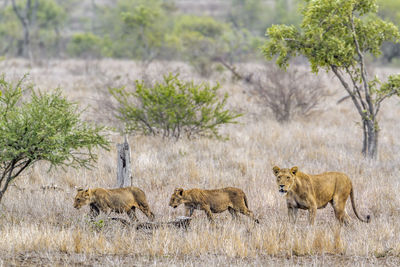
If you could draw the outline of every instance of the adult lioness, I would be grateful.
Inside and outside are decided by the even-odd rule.
[[[313,225],[317,209],[325,208],[329,202],[333,206],[336,218],[342,223],[347,224],[349,217],[345,210],[346,202],[350,194],[353,209],[355,214],[360,221],[365,222],[371,221],[369,215],[364,219],[360,217],[356,209],[353,192],[353,188],[352,183],[348,176],[343,173],[337,172],[327,172],[316,175],[310,175],[298,171],[298,167],[293,167],[290,169],[281,169],[275,165],[273,171],[277,179],[277,183],[279,187],[279,192],[286,196],[289,220],[296,222],[298,209],[305,209],[309,211],[309,222]]]
[[[154,220],[154,215],[151,211],[147,202],[145,194],[142,190],[136,187],[124,187],[126,188],[108,189],[99,188],[83,190],[79,188],[74,201],[74,208],[79,209],[83,206],[89,204],[90,206],[90,214],[92,218],[98,216],[100,211],[107,213],[113,211],[119,213],[126,212],[131,220],[137,221],[135,210],[136,208],[140,209],[150,220]]]
[[[170,199],[169,206],[176,208],[181,204],[184,204],[186,209],[186,216],[191,217],[193,213],[194,209],[204,210],[209,220],[213,222],[213,218],[212,213],[220,213],[229,210],[233,218],[237,218],[238,212],[248,216],[258,223],[258,220],[254,218],[253,212],[249,210],[246,196],[242,190],[234,187],[221,188],[223,189],[206,190],[194,188],[195,189],[185,190],[181,188],[176,188]]]

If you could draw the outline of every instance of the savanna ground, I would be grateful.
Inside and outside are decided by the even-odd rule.
[[[276,123],[272,116],[240,82],[231,82],[227,74],[216,74],[211,79],[223,82],[223,91],[230,92],[229,107],[246,114],[240,119],[240,124],[223,127],[223,132],[229,135],[230,140],[220,141],[201,138],[190,140],[170,141],[155,137],[133,136],[129,138],[132,151],[133,184],[144,190],[157,221],[167,221],[185,213],[182,206],[175,210],[168,206],[168,200],[175,187],[219,188],[229,186],[239,187],[247,194],[250,208],[260,220],[261,224],[255,226],[243,215],[239,221],[233,221],[228,211],[215,216],[216,227],[210,226],[203,211],[196,211],[191,226],[187,231],[165,228],[149,231],[137,231],[116,221],[109,221],[105,215],[98,216],[97,223],[89,223],[86,215],[88,207],[76,211],[72,205],[77,187],[114,187],[116,180],[116,143],[123,141],[119,134],[110,134],[112,145],[110,151],[98,151],[99,159],[92,170],[79,169],[49,170],[47,164],[37,165],[20,177],[8,191],[0,205],[0,265],[117,265],[183,265],[187,266],[228,265],[318,265],[333,264],[349,266],[384,265],[398,266],[400,262],[400,181],[398,176],[400,163],[400,107],[398,99],[390,99],[384,106],[380,116],[381,125],[379,159],[375,161],[365,160],[360,153],[362,136],[358,116],[349,100],[337,105],[336,101],[346,94],[329,74],[321,75],[334,94],[325,100],[313,115],[284,124]],[[68,98],[88,107],[84,118],[116,126],[108,108],[107,87],[128,84],[139,78],[153,79],[168,71],[181,71],[181,78],[198,80],[186,65],[179,63],[153,64],[144,72],[135,62],[105,60],[100,62],[68,61],[53,61],[31,68],[25,61],[9,60],[0,63],[0,71],[15,79],[26,72],[30,73],[29,80],[43,90],[61,86]],[[330,206],[317,212],[316,223],[312,228],[307,224],[307,212],[300,211],[299,220],[295,227],[288,222],[285,199],[279,195],[271,169],[275,165],[283,167],[298,166],[302,172],[317,173],[329,170],[346,172],[353,180],[357,207],[362,215],[371,214],[372,220],[368,225],[357,220],[348,201],[347,210],[352,219],[350,225],[340,229]],[[139,221],[146,221],[146,217],[137,210]]]

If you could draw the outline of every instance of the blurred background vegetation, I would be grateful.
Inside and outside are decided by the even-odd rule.
[[[258,49],[264,38],[266,28],[274,24],[291,24],[298,25],[300,21],[299,6],[302,2],[298,0],[124,0],[116,1],[112,0],[0,0],[0,56],[8,58],[15,57],[25,57],[34,62],[51,58],[65,58],[76,57],[88,59],[109,58],[121,58],[139,60],[146,64],[154,60],[181,60],[190,62],[201,75],[206,76],[214,70],[209,67],[213,62],[222,62],[222,66],[229,67],[234,63],[262,59]],[[400,0],[379,0],[380,10],[379,15],[400,26]],[[384,44],[382,62],[395,62],[395,58],[400,56],[400,44]]]

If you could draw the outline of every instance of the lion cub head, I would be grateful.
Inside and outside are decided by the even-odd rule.
[[[81,189],[77,189],[78,192],[77,193],[74,200],[74,208],[79,209],[83,206],[84,206],[90,203],[91,194],[91,190],[89,189],[85,190]]]
[[[298,172],[298,167],[293,167],[290,169],[280,169],[279,167],[275,166],[274,165],[273,170],[273,171],[275,175],[277,180],[276,179],[279,188],[279,192],[283,195],[285,195],[290,191],[292,187],[295,182],[296,173]]]
[[[179,205],[183,203],[183,191],[185,191],[181,188],[176,188],[170,199],[169,206],[174,207],[172,208],[177,208]]]

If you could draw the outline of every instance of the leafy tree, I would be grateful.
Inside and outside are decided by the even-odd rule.
[[[43,47],[43,49],[47,49],[53,45],[45,46],[53,41],[59,49],[60,41],[60,29],[66,19],[66,13],[63,7],[52,0],[11,0],[12,8],[16,16],[22,27],[23,37],[22,45],[17,54],[33,61],[33,44],[36,43],[36,47]]]
[[[377,8],[376,0],[323,0],[315,1],[305,0],[305,5],[302,12],[303,20],[300,28],[284,25],[275,25],[266,30],[269,38],[263,49],[265,56],[270,59],[277,55],[276,63],[283,68],[287,67],[289,59],[297,55],[303,55],[309,60],[313,73],[321,69],[331,70],[339,80],[351,99],[361,119],[363,131],[363,146],[362,151],[364,155],[373,158],[377,156],[379,127],[377,117],[382,103],[385,99],[395,94],[400,95],[400,75],[391,75],[387,82],[382,82],[376,77],[370,77],[366,68],[365,57],[369,53],[375,56],[380,55],[380,47],[384,41],[398,41],[400,35],[396,26],[376,17]]]
[[[229,111],[225,107],[228,96],[226,93],[221,101],[217,94],[220,85],[217,85],[212,87],[206,84],[195,84],[192,82],[184,82],[179,79],[178,75],[172,75],[164,76],[164,83],[157,83],[151,87],[146,86],[143,81],[136,81],[136,89],[133,91],[127,91],[124,87],[110,89],[110,92],[119,104],[117,111],[119,114],[118,118],[125,124],[125,131],[129,133],[137,132],[147,135],[160,135],[173,138],[178,139],[185,135],[189,137],[197,135],[221,138],[221,136],[218,131],[221,125],[231,123],[236,123],[235,119],[242,115]]]
[[[52,167],[60,166],[87,167],[97,158],[93,151],[96,147],[107,148],[109,143],[101,133],[104,127],[93,126],[81,120],[77,105],[62,97],[60,90],[50,93],[41,93],[34,90],[32,86],[24,86],[22,78],[18,83],[13,84],[5,80],[4,76],[0,76],[0,83],[0,198],[0,202],[10,183],[31,166],[35,163],[42,160],[50,163]],[[22,96],[24,92],[30,92],[31,97],[28,101]]]

